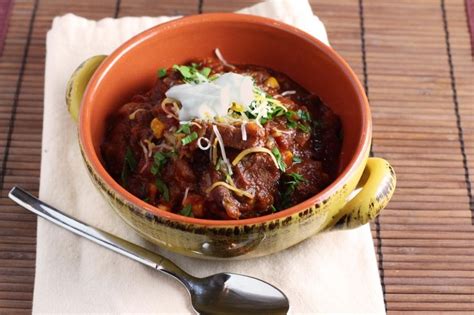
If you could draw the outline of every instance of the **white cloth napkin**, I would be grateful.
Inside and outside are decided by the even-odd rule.
[[[159,252],[173,260],[184,269],[197,276],[204,276],[218,272],[225,271],[247,274],[268,281],[282,289],[290,297],[291,313],[384,313],[384,305],[376,260],[369,225],[350,231],[328,233],[316,236],[288,250],[266,257],[244,261],[206,261],[184,257],[161,250],[144,241],[117,216],[94,187],[86,172],[79,150],[76,127],[68,115],[64,101],[66,83],[73,70],[85,59],[96,54],[108,54],[124,41],[141,31],[173,18],[129,17],[117,19],[108,18],[97,22],[69,14],[55,19],[47,37],[47,46],[40,196],[43,200],[88,223]],[[38,227],[36,271],[33,310],[36,313],[193,313],[189,297],[182,286],[167,276],[103,248],[39,218]],[[307,0],[289,1],[267,1],[241,11],[246,13],[271,17],[299,27],[328,43],[323,24],[313,14]]]

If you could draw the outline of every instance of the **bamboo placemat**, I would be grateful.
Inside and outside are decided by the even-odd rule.
[[[314,11],[326,25],[332,45],[350,63],[364,84],[371,102],[374,124],[373,154],[390,160],[398,173],[398,187],[392,202],[372,227],[387,310],[392,313],[474,312],[474,214],[472,193],[474,161],[474,66],[464,0],[399,0],[313,0],[312,4]],[[97,19],[110,16],[172,15],[219,11],[232,11],[257,2],[253,0],[240,1],[198,0],[175,1],[119,0],[92,1],[18,0],[13,4],[3,54],[0,58],[0,159],[2,167],[0,177],[0,313],[27,313],[31,312],[35,257],[36,217],[11,204],[6,195],[11,186],[18,184],[38,194],[41,144],[45,36],[54,16],[71,12],[88,18]]]

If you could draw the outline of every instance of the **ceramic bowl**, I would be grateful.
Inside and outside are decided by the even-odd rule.
[[[206,14],[181,18],[149,29],[129,40],[108,56],[96,56],[84,62],[72,76],[68,86],[67,103],[74,118],[80,106],[78,126],[80,144],[84,161],[94,183],[116,211],[130,226],[147,239],[171,251],[191,256],[206,258],[247,258],[270,254],[292,246],[315,234],[328,230],[352,228],[365,224],[376,217],[389,201],[394,191],[396,179],[393,169],[384,159],[369,157],[372,127],[369,105],[363,89],[355,74],[348,65],[334,50],[308,34],[291,26],[269,19],[241,14]],[[250,219],[218,221],[186,217],[161,210],[135,197],[119,185],[107,172],[102,161],[99,148],[103,140],[107,117],[135,94],[150,89],[155,81],[157,69],[187,62],[191,59],[211,56],[217,46],[229,62],[236,64],[254,64],[268,67],[286,74],[308,90],[320,96],[341,119],[344,133],[344,137],[340,161],[340,174],[334,182],[320,193],[295,206],[273,214]]]

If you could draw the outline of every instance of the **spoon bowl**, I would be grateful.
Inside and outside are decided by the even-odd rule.
[[[193,307],[201,314],[287,314],[289,307],[289,301],[283,292],[268,283],[256,278],[232,273],[220,273],[204,278],[198,279],[189,290],[191,294]]]

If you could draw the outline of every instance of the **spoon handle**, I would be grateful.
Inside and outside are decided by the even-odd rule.
[[[127,241],[109,233],[89,225],[76,219],[45,203],[40,200],[21,188],[15,186],[11,190],[8,195],[10,199],[22,207],[49,221],[54,223],[76,234],[84,237],[100,245],[134,260],[172,276],[183,283],[187,288],[189,285],[189,281],[195,278],[185,272],[168,259],[137,245]]]

